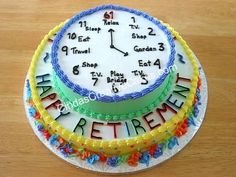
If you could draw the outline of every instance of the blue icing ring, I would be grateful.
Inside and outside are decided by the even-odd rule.
[[[80,85],[76,84],[69,80],[67,76],[62,70],[59,64],[58,63],[58,56],[57,52],[59,47],[59,43],[61,40],[64,34],[67,30],[73,24],[79,20],[83,17],[90,15],[101,10],[111,9],[123,11],[135,14],[136,15],[141,16],[145,18],[153,23],[165,33],[167,37],[167,39],[170,45],[170,52],[169,60],[167,64],[167,68],[169,68],[174,64],[175,56],[175,46],[174,41],[171,34],[168,29],[157,20],[152,17],[149,15],[141,11],[127,8],[125,7],[114,5],[102,5],[82,12],[76,15],[70,19],[58,33],[55,38],[52,46],[51,55],[52,59],[51,62],[54,70],[56,74],[67,87],[71,89],[76,93],[81,95],[82,96],[88,97],[89,95],[92,91],[85,88],[80,87]],[[97,102],[98,101],[107,102],[118,102],[123,100],[132,99],[136,99],[141,97],[149,93],[154,90],[162,84],[168,74],[168,73],[164,72],[155,82],[155,83],[139,92],[135,92],[127,94],[120,96],[119,95],[109,96],[106,95],[102,97],[96,97]]]

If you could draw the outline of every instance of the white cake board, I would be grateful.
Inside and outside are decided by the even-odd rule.
[[[188,127],[188,129],[187,133],[179,138],[178,137],[178,141],[179,145],[174,146],[171,150],[167,149],[163,152],[163,155],[162,155],[156,159],[151,157],[150,162],[148,167],[144,164],[138,163],[137,167],[132,167],[125,163],[122,164],[116,167],[112,167],[100,162],[92,165],[88,164],[85,160],[81,160],[78,158],[74,157],[72,158],[63,156],[60,151],[50,144],[46,139],[37,129],[37,128],[34,123],[35,119],[30,116],[28,112],[29,107],[26,101],[26,95],[27,91],[26,86],[26,81],[25,83],[23,96],[25,109],[27,117],[32,128],[34,132],[42,143],[55,154],[59,157],[73,165],[79,168],[79,167],[82,168],[97,172],[112,174],[117,174],[135,172],[148,169],[153,167],[171,158],[172,157],[184,148],[191,140],[197,132],[201,125],[203,121],[205,115],[207,104],[208,96],[207,83],[206,79],[205,74],[201,66],[199,61],[198,61],[200,69],[200,73],[201,83],[200,91],[201,99],[200,98],[201,105],[198,106],[199,110],[199,112],[198,116],[194,119],[196,126],[192,126]],[[27,74],[26,79],[28,79],[28,75]]]

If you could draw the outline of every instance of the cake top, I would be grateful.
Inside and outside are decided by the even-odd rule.
[[[56,37],[53,44],[52,51],[52,60],[53,68],[58,77],[70,88],[75,92],[83,96],[88,96],[94,93],[96,100],[107,102],[117,101],[140,97],[152,91],[159,86],[160,86],[168,74],[168,70],[173,64],[175,52],[173,40],[167,29],[159,21],[140,11],[112,5],[106,5],[82,12],[68,21]]]
[[[52,145],[66,157],[80,161],[85,160],[91,165],[98,161],[103,163],[98,165],[115,167],[124,163],[134,166],[144,162],[148,167],[151,158],[156,158],[162,155],[164,150],[170,149],[179,144],[177,139],[187,133],[189,125],[194,125],[199,112],[200,98],[207,95],[200,95],[201,80],[199,76],[198,64],[193,53],[181,36],[167,24],[155,20],[151,17],[141,12],[115,6],[102,6],[85,12],[73,17],[63,28],[64,23],[58,26],[47,34],[38,47],[30,67],[29,76],[29,82],[27,86],[27,102],[30,107],[28,113],[35,119],[34,123],[41,134],[48,141],[47,145]],[[105,94],[105,99],[115,101],[128,98],[141,98],[108,104],[98,101],[93,101],[88,105],[85,99],[79,99],[77,106],[73,101],[80,95],[85,95],[90,92]],[[169,75],[167,74],[171,66],[174,70]],[[71,102],[77,109],[70,107]],[[52,54],[49,55],[53,44]],[[141,47],[137,52],[136,46]],[[145,94],[154,89],[150,94]],[[50,61],[53,63],[53,71]],[[129,78],[137,78],[136,81]],[[160,74],[161,69],[165,72]],[[172,36],[174,36],[174,46]],[[166,27],[170,32],[166,31]]]

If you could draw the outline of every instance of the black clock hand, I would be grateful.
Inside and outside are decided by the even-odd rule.
[[[110,46],[110,47],[124,54],[124,56],[128,56],[128,52],[125,52],[117,48],[113,45]]]
[[[112,35],[114,31],[113,29],[109,29],[108,32],[110,32],[111,36],[111,42],[110,46],[111,48],[114,47],[113,42],[113,35]]]
[[[111,36],[111,41],[110,48],[114,49],[124,54],[124,56],[128,56],[128,52],[124,52],[114,46],[113,41],[113,32],[115,32],[115,30],[113,30],[112,28],[107,31],[110,32]]]

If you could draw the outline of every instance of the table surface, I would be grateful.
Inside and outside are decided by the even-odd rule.
[[[154,16],[168,23],[178,31],[188,43],[199,58],[207,76],[209,91],[209,101],[205,119],[203,124],[198,133],[186,148],[171,159],[152,169],[136,174],[129,174],[130,177],[137,175],[143,177],[154,176],[186,176],[190,177],[203,176],[236,176],[236,107],[236,68],[236,0],[188,0],[190,1],[164,0],[114,0],[112,3],[130,7],[145,11]],[[0,105],[0,177],[29,177],[64,176],[71,177],[78,176],[82,177],[89,176],[94,177],[103,175],[80,169],[77,169],[60,159],[48,150],[38,139],[34,134],[26,118],[23,105],[22,97],[24,80],[35,49],[42,38],[49,30],[64,20],[81,11],[101,4],[109,3],[112,1],[101,1],[95,0],[91,1],[53,0],[32,0],[28,1],[20,0],[0,0]]]

